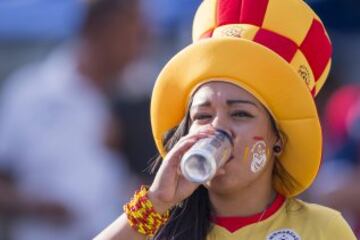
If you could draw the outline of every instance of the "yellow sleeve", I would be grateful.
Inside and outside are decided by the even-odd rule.
[[[325,239],[332,240],[357,240],[352,230],[349,225],[339,212],[330,220],[326,232],[327,238]]]

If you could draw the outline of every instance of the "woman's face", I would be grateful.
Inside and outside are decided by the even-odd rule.
[[[267,111],[259,101],[249,93],[243,89],[230,83],[220,82],[210,82],[203,85],[195,92],[190,110],[190,116],[191,122],[189,131],[192,132],[209,124],[216,128],[223,129],[232,135],[234,145],[232,157],[224,165],[225,174],[216,176],[207,185],[207,189],[221,193],[225,193],[246,187],[248,186],[266,173],[271,178],[273,161],[272,154],[272,150],[277,138],[271,125],[270,117]]]

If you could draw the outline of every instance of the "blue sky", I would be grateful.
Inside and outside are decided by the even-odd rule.
[[[58,39],[64,38],[72,34],[76,30],[80,23],[84,12],[84,3],[79,0],[0,0],[0,39],[12,39],[16,38],[23,39],[34,39],[41,38]]]

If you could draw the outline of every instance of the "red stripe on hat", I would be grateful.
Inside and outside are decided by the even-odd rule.
[[[311,91],[312,96],[314,97],[316,94],[316,87],[315,85]]]
[[[240,23],[252,24],[258,26],[262,26],[263,21],[265,16],[269,0],[243,0],[241,10]]]
[[[332,46],[330,41],[326,35],[324,27],[318,20],[314,19],[309,31],[306,37],[300,47],[301,50],[307,59],[312,70],[314,75],[315,81],[317,81],[326,67],[328,62],[332,55]]]
[[[213,31],[215,30],[211,29],[203,33],[200,37],[200,39],[202,39],[211,38],[213,34]]]
[[[242,0],[219,0],[218,4],[217,15],[217,20],[218,26],[221,26],[226,24],[239,23],[240,9]]]
[[[291,62],[291,61],[295,54],[297,50],[297,46],[296,43],[291,40],[290,39],[278,34],[268,30],[262,29],[260,29],[257,33],[254,39],[254,41],[259,43],[269,48],[274,51],[286,60],[286,61]]]

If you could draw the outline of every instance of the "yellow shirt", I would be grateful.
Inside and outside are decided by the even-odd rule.
[[[214,225],[206,240],[357,240],[351,229],[339,212],[319,205],[306,203],[300,200],[294,199],[287,199],[281,207],[270,217],[262,221],[245,226],[231,233],[226,229],[218,225]]]

